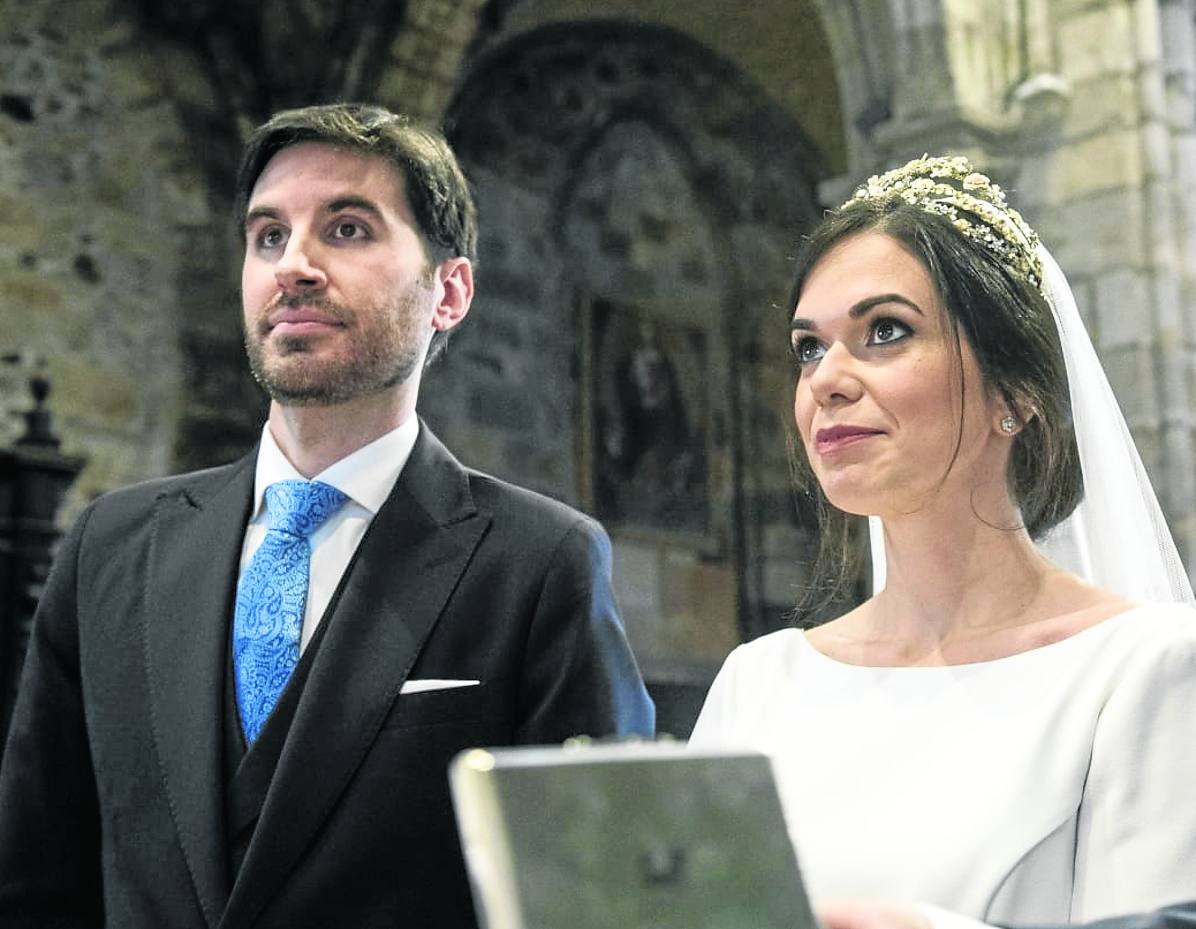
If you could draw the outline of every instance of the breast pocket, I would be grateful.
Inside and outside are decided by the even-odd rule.
[[[408,680],[406,691],[400,693],[384,726],[387,730],[395,730],[466,723],[482,720],[486,717],[490,692],[486,683],[454,683],[450,686],[439,681],[437,686],[428,686],[423,682]]]

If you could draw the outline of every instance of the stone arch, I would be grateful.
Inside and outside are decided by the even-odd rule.
[[[487,4],[489,31],[480,41],[485,48],[503,47],[519,36],[561,23],[592,24],[619,22],[660,29],[692,39],[739,70],[800,127],[825,158],[830,173],[841,173],[846,167],[840,96],[841,77],[831,56],[831,44],[825,31],[827,14],[818,8],[821,0],[762,0],[740,5],[705,2],[678,4],[670,0],[541,0],[492,0]],[[871,41],[871,33],[864,32],[862,40]],[[840,5],[830,3],[830,13]]]
[[[1052,131],[1057,121],[1061,89],[1056,73],[1055,29],[1047,0],[1026,0],[1018,5],[995,0],[814,0],[822,16],[841,88],[849,167],[843,180],[852,183],[868,172],[929,150],[954,150],[976,155],[986,168],[999,174],[1016,170],[1014,166],[989,163],[1022,152],[1035,138]],[[827,197],[833,201],[844,191],[832,184]]]
[[[843,123],[847,154],[845,172],[858,175],[871,165],[869,140],[876,128],[892,118],[895,104],[893,93],[897,86],[896,63],[904,53],[899,44],[891,0],[813,0],[823,25],[840,92]],[[927,63],[919,58],[919,65]]]
[[[482,229],[479,292],[473,319],[458,335],[441,370],[429,376],[423,412],[471,460],[598,512],[614,536],[618,592],[638,652],[652,670],[674,660],[715,666],[734,641],[778,625],[791,604],[797,528],[789,485],[784,436],[789,408],[783,303],[788,299],[788,264],[796,239],[820,214],[815,186],[829,173],[827,160],[791,117],[732,65],[690,37],[660,26],[607,21],[553,24],[516,35],[479,55],[462,79],[446,118],[447,131],[477,191]],[[690,414],[699,420],[704,515],[676,525],[644,525],[604,506],[593,469],[602,465],[595,450],[605,335],[613,325],[652,332],[653,350],[669,356]],[[555,384],[571,388],[553,395],[543,387]]]

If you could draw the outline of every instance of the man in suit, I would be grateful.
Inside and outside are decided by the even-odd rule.
[[[825,902],[814,907],[817,918],[824,929],[993,929],[983,923],[935,908],[870,901],[844,901]],[[1086,929],[1196,929],[1196,900],[1162,908],[1153,912],[1106,919],[1081,925]]]
[[[336,105],[280,113],[252,136],[238,178],[238,213],[246,237],[242,289],[246,346],[254,373],[273,399],[259,447],[236,464],[122,489],[92,503],[64,541],[38,610],[0,780],[0,926],[222,927],[458,927],[475,923],[446,781],[446,764],[466,746],[558,742],[571,736],[652,735],[654,712],[623,634],[610,589],[610,543],[597,523],[562,505],[462,467],[415,415],[421,372],[430,348],[463,320],[472,301],[476,222],[467,185],[444,139],[380,108]]]

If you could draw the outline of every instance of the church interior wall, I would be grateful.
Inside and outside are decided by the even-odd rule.
[[[788,264],[798,231],[816,222],[815,185],[829,170],[819,150],[768,94],[708,49],[668,27],[608,19],[516,30],[507,41],[491,43],[463,81],[448,114],[449,134],[477,188],[482,227],[477,318],[460,333],[434,383],[452,385],[434,392],[425,414],[474,461],[595,512],[614,538],[616,589],[634,646],[651,674],[707,677],[736,640],[784,622],[811,538],[797,526],[784,443],[792,372],[785,355]],[[676,379],[670,414],[637,435],[637,400],[622,392],[621,354],[659,358],[662,378]],[[468,370],[487,372],[488,386],[480,392]]]
[[[7,442],[16,438],[20,421],[13,414],[29,404],[25,383],[32,371],[44,369],[55,388],[50,400],[67,445],[88,455],[89,466],[76,486],[71,509],[94,493],[171,469],[175,424],[183,401],[178,340],[180,244],[186,222],[206,222],[205,194],[190,161],[171,102],[155,79],[152,60],[139,51],[132,22],[110,10],[87,4],[31,3],[8,11],[0,38],[0,73],[4,73],[0,138],[0,208],[5,216],[0,241],[0,347],[3,353],[0,434]]]
[[[926,151],[966,152],[1005,186],[1066,269],[1189,564],[1196,544],[1196,472],[1193,453],[1196,178],[1196,17],[1192,2],[777,0],[748,5],[619,0],[410,0],[379,49],[373,81],[293,89],[295,95],[357,93],[446,125],[477,191],[483,228],[476,311],[427,378],[422,403],[427,418],[466,462],[612,517],[619,594],[635,644],[657,667],[712,668],[734,641],[785,623],[813,537],[789,486],[786,440],[792,384],[782,334],[788,263],[803,229],[866,175]],[[65,450],[89,458],[63,512],[64,523],[92,495],[137,480],[228,459],[253,441],[265,405],[241,362],[237,289],[240,246],[228,225],[232,171],[244,131],[263,115],[245,102],[260,75],[235,55],[215,70],[220,43],[154,26],[139,0],[7,2],[0,51],[0,443],[16,438],[28,374],[42,363],[55,388],[50,401]],[[683,397],[703,397],[700,522],[636,525],[616,512],[635,496],[596,482],[596,442],[603,405],[601,334],[630,319],[668,350]],[[295,20],[295,36],[319,34],[319,21]]]

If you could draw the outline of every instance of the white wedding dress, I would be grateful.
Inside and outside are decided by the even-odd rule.
[[[691,739],[695,747],[750,747],[771,754],[789,829],[811,895],[921,901],[996,924],[1072,922],[1145,910],[1196,896],[1196,615],[1186,605],[1139,606],[1053,644],[998,660],[946,667],[881,668],[846,665],[819,653],[798,629],[777,632],[736,648],[716,678]]]

